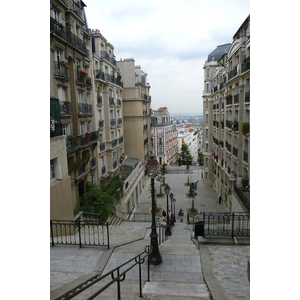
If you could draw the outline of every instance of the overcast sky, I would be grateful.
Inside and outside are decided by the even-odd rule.
[[[232,38],[239,27],[250,13],[250,0],[158,0],[145,1],[135,0],[112,0],[108,1],[90,0],[84,0],[88,25],[90,29],[99,29],[101,33],[114,47],[114,53],[117,60],[134,57],[136,65],[140,65],[143,71],[148,72],[148,81],[151,85],[150,94],[152,98],[151,108],[157,109],[161,106],[167,106],[170,113],[202,113],[203,67],[208,55],[219,45],[232,42]]]

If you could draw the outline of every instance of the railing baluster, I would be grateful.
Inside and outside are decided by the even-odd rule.
[[[231,236],[233,239],[234,235],[234,213],[232,213],[232,232]]]

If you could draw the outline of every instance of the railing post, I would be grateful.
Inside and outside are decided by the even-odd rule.
[[[108,246],[107,244],[109,250],[110,247],[109,246],[109,229],[108,222],[106,223],[107,231],[107,236]]]
[[[52,220],[50,220],[51,233],[52,243],[52,247],[54,247],[54,242],[53,233]]]
[[[141,270],[141,258],[139,255],[139,280],[140,292],[140,296],[138,297],[143,298],[142,291],[142,285]]]
[[[205,236],[205,212],[203,212],[203,239]]]
[[[234,213],[232,213],[232,232],[231,236],[233,239],[234,235]]]
[[[82,244],[81,243],[81,238],[80,225],[80,221],[78,221],[79,235],[79,245],[81,249]]]

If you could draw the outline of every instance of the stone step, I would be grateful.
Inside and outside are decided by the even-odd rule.
[[[165,299],[163,300],[172,299],[209,299],[209,292],[205,284],[194,284],[172,281],[174,282],[168,282],[162,281],[158,282],[154,281],[146,282],[146,283],[143,289],[144,298],[149,299]]]

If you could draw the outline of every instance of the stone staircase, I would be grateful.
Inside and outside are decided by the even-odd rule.
[[[190,230],[185,223],[176,222],[174,227],[172,229],[172,235],[168,237],[168,240],[161,245],[160,252],[164,261],[158,266],[151,267],[151,278],[150,282],[146,282],[143,288],[143,294],[145,299],[162,299],[166,300],[171,299],[192,299],[196,299],[200,300],[209,299],[209,292],[203,278],[199,251],[195,245],[191,240],[191,235]]]
[[[118,226],[122,223],[122,219],[121,219],[115,215],[111,213],[108,218],[107,221],[110,225],[114,226]]]

